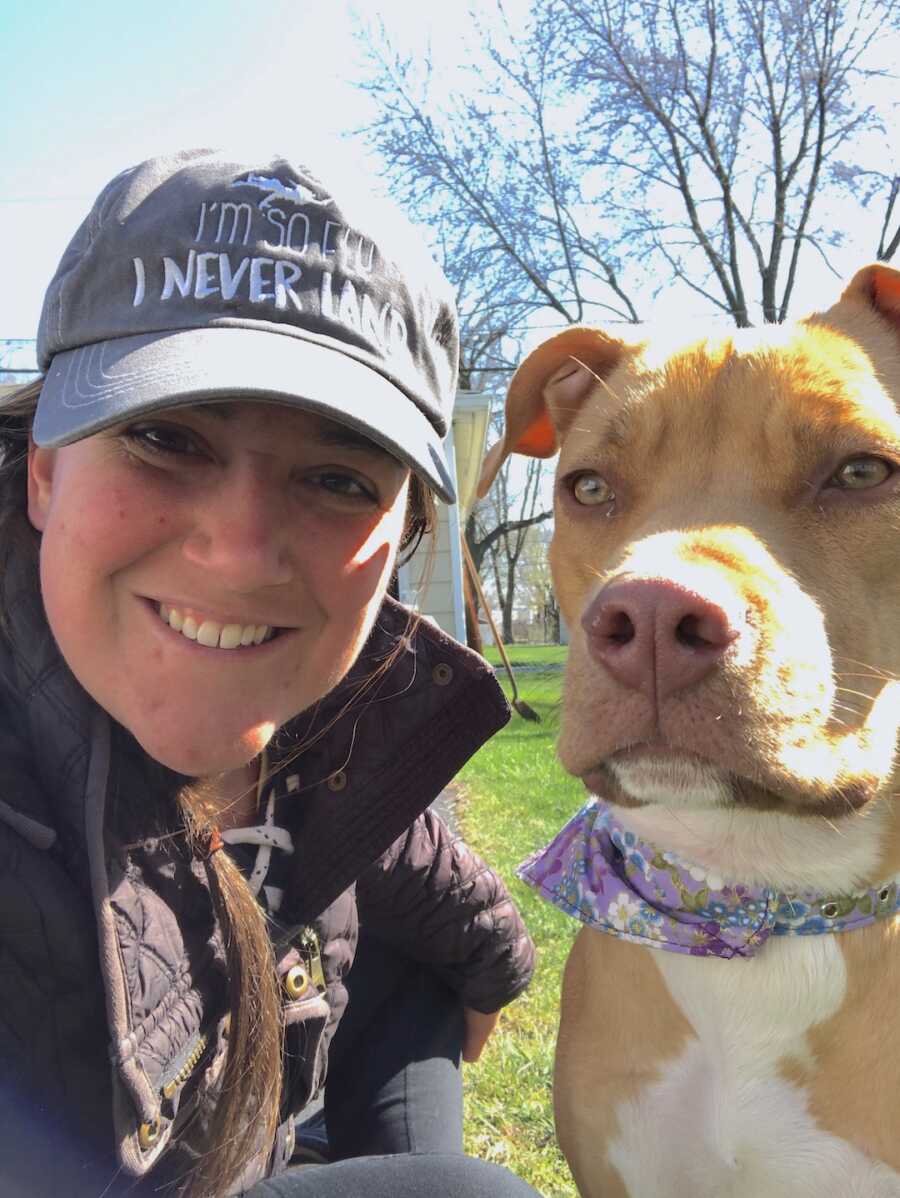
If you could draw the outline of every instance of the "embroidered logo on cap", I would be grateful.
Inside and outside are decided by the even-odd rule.
[[[167,303],[178,300],[223,302],[285,312],[291,309],[341,325],[389,356],[409,353],[409,331],[400,307],[367,285],[379,265],[376,243],[329,214],[330,196],[317,197],[312,187],[300,182],[284,182],[276,177],[249,172],[246,178],[230,182],[228,192],[248,188],[265,194],[250,201],[232,196],[202,200],[195,215],[191,248],[153,259],[133,256],[133,308],[152,302]],[[379,269],[377,283],[383,291],[386,272]],[[245,246],[269,252],[240,253]],[[286,200],[293,210],[278,205]]]
[[[249,186],[258,188],[268,193],[266,197],[260,204],[261,208],[268,207],[277,196],[295,203],[327,205],[331,203],[331,196],[318,198],[311,189],[300,183],[286,185],[279,179],[250,172],[245,180],[236,180],[229,187]]]

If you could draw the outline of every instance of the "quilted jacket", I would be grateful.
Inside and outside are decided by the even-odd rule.
[[[190,1162],[180,1131],[214,1099],[226,1038],[224,954],[207,887],[205,866],[192,857],[173,815],[173,794],[184,780],[152,762],[82,691],[57,652],[32,585],[6,578],[7,637],[0,649],[0,1195],[9,1196],[150,1194],[179,1176]],[[272,933],[284,992],[286,1026],[283,1116],[274,1151],[249,1162],[239,1190],[284,1168],[293,1146],[293,1119],[325,1080],[328,1043],[347,1000],[342,980],[353,958],[359,913],[376,932],[437,969],[468,1006],[495,1011],[524,989],[532,969],[532,945],[503,885],[426,807],[469,756],[509,718],[503,695],[483,661],[423,621],[409,634],[407,611],[388,599],[360,660],[336,693],[280,731],[270,756],[277,783],[291,792],[279,818],[294,838],[290,875]],[[347,701],[400,641],[401,653],[363,698]]]

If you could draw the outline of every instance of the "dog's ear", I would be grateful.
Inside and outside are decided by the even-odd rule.
[[[841,296],[841,300],[863,300],[867,303],[900,332],[900,271],[880,263],[875,263],[860,269],[853,277]]]
[[[504,436],[486,453],[477,490],[479,498],[485,495],[506,458],[513,452],[541,458],[551,457],[558,450],[561,439],[587,394],[613,370],[623,356],[625,344],[595,328],[574,326],[542,343],[522,363],[513,376],[506,400]]]

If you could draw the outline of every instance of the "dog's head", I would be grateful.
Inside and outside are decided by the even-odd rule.
[[[655,343],[632,344],[593,328],[571,328],[546,341],[523,362],[509,387],[504,438],[485,459],[482,494],[509,452],[548,456],[559,450],[551,563],[559,602],[571,632],[559,753],[566,768],[599,792],[626,804],[738,805],[835,816],[858,810],[891,788],[900,706],[900,272],[873,265],[859,272],[834,308],[794,325],[693,342],[663,353]]]

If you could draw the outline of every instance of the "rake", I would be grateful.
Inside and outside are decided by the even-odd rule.
[[[464,534],[460,538],[464,558],[470,578],[490,627],[503,664],[509,678],[512,695],[511,706],[522,718],[534,722],[540,722],[540,717],[537,712],[519,697],[516,681],[512,666],[494,619]]]

